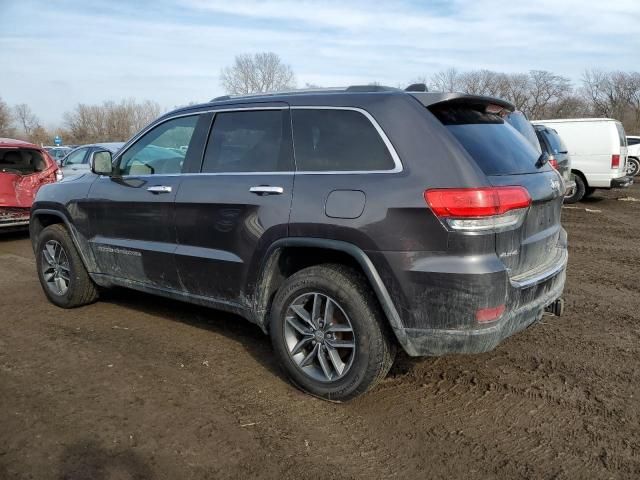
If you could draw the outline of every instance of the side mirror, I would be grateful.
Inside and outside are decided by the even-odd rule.
[[[112,160],[112,156],[111,152],[105,151],[101,151],[94,154],[90,165],[92,172],[99,175],[111,175],[113,171]]]

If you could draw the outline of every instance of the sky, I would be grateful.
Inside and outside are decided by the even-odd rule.
[[[308,83],[324,86],[342,86],[377,82],[395,87],[449,68],[524,72],[534,69],[550,70],[578,82],[584,69],[639,70],[640,53],[640,0],[567,0],[503,1],[491,0],[377,1],[211,0],[0,0],[0,98],[9,104],[27,103],[47,127],[59,125],[63,114],[79,103],[92,103],[129,98],[155,100],[166,110],[192,102],[202,102],[225,93],[220,83],[220,69],[233,63],[236,54],[273,51],[293,68],[299,88]]]

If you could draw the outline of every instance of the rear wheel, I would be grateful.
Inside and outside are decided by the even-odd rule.
[[[571,204],[575,203],[581,200],[585,195],[587,187],[584,180],[580,175],[572,174],[572,177],[576,184],[573,194],[564,198],[564,203]]]
[[[274,349],[282,365],[293,383],[308,393],[329,400],[340,401],[349,399],[366,392],[386,376],[395,356],[395,347],[377,302],[364,278],[355,271],[340,265],[321,265],[303,269],[287,279],[275,296],[270,315],[270,332]]]
[[[96,300],[98,296],[97,288],[89,276],[79,256],[68,232],[64,226],[59,224],[55,224],[47,227],[39,234],[36,252],[36,260],[39,279],[45,294],[50,301],[61,308],[71,308],[87,304]]]
[[[628,159],[627,170],[627,174],[632,177],[637,176],[640,172],[640,160],[637,158],[633,157],[629,157]]]

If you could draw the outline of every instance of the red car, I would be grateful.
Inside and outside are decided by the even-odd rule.
[[[31,206],[37,192],[41,185],[54,182],[61,179],[62,175],[57,164],[44,149],[30,143],[14,139],[0,138],[0,232],[17,227],[24,227],[28,225]]]

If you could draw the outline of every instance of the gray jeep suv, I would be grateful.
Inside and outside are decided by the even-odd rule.
[[[566,234],[561,226],[562,180],[525,139],[502,119],[514,106],[499,99],[451,93],[410,92],[384,87],[351,87],[341,90],[285,93],[220,99],[168,113],[137,134],[113,158],[107,151],[93,156],[92,172],[62,183],[42,187],[33,206],[30,228],[40,281],[49,300],[62,308],[76,307],[97,300],[100,287],[121,286],[234,312],[260,326],[272,339],[275,354],[294,383],[311,394],[331,400],[345,400],[361,394],[383,379],[391,366],[398,346],[411,356],[483,352],[493,349],[501,340],[539,320],[547,309],[559,314],[567,260]]]

